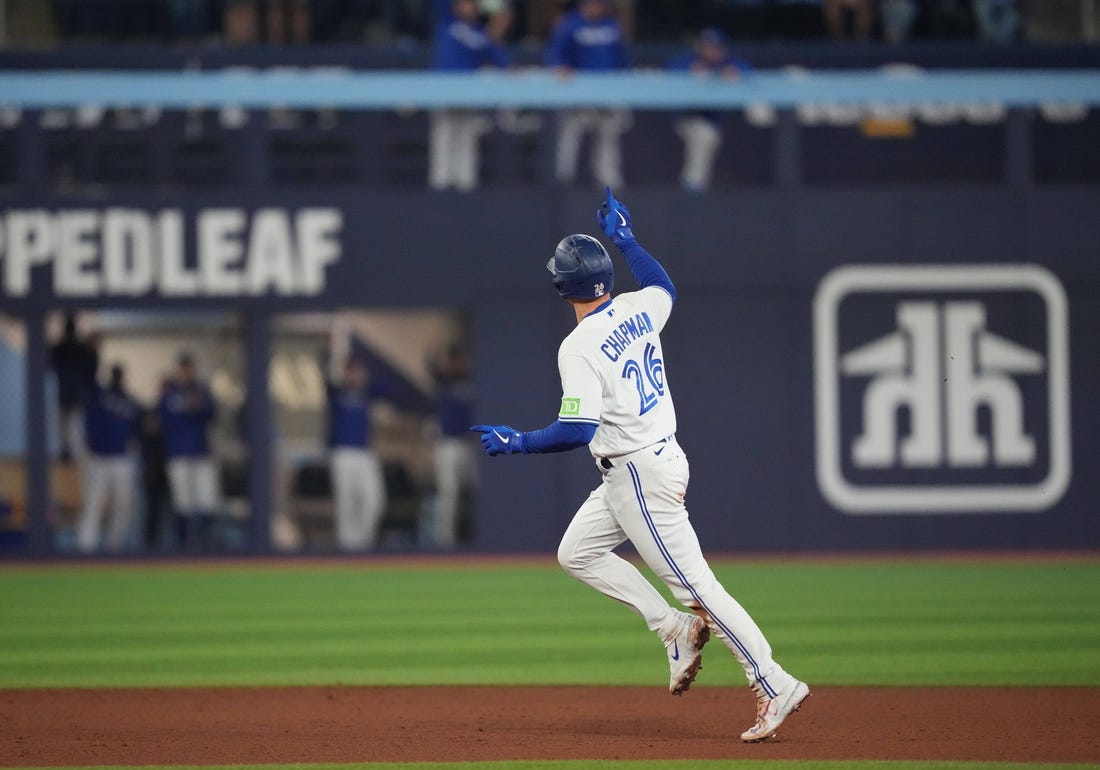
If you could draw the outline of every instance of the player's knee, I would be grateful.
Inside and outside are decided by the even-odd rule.
[[[557,555],[559,564],[568,573],[575,576],[581,573],[593,559],[593,554],[578,547],[578,543],[569,539],[563,539],[559,545]]]
[[[562,569],[569,573],[573,572],[575,568],[576,550],[573,543],[564,538],[559,545],[557,552],[557,558]]]

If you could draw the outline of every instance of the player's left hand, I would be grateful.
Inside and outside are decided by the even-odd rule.
[[[635,240],[631,228],[630,212],[624,204],[614,198],[611,188],[609,186],[605,188],[606,198],[597,212],[598,223],[605,233],[616,245],[628,240]]]
[[[478,425],[470,427],[471,431],[481,433],[481,440],[486,452],[489,456],[495,456],[501,454],[509,455],[523,452],[523,434],[508,426],[502,425]]]

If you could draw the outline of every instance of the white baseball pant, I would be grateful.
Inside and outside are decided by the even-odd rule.
[[[167,465],[169,485],[173,508],[177,514],[185,516],[216,513],[219,507],[219,483],[216,465],[210,457],[180,457],[169,459]]]
[[[632,126],[632,114],[627,110],[574,109],[560,113],[556,152],[556,177],[559,182],[572,183],[576,176],[581,143],[585,132],[594,132],[595,138],[592,153],[592,174],[598,185],[609,185],[615,188],[623,186],[620,136]]]
[[[432,113],[429,141],[429,187],[435,190],[444,190],[452,187],[460,191],[474,190],[479,184],[480,160],[479,143],[482,136],[492,128],[492,122],[489,117],[481,113],[463,110],[440,110]]]
[[[374,452],[364,449],[341,447],[331,450],[331,472],[334,494],[336,536],[339,547],[345,551],[372,549],[377,543],[382,516],[386,505],[386,489],[381,465]]]
[[[434,449],[434,467],[437,493],[434,538],[436,545],[443,548],[453,548],[456,542],[457,536],[459,506],[463,489],[474,486],[477,482],[476,465],[469,441],[462,438],[443,436],[437,442]]]
[[[128,456],[100,456],[88,454],[84,470],[84,504],[77,527],[77,540],[79,551],[90,554],[99,548],[101,533],[101,524],[105,508],[109,511],[110,524],[108,529],[107,548],[112,551],[121,551],[126,545],[134,516],[133,493],[136,477],[134,460]]]
[[[770,645],[748,613],[718,582],[701,551],[684,503],[690,471],[686,456],[673,438],[614,460],[615,468],[604,472],[603,483],[587,498],[565,532],[557,555],[566,572],[633,610],[645,620],[650,630],[658,631],[670,617],[671,609],[663,597],[632,564],[611,552],[628,538],[649,567],[667,584],[678,601],[703,615],[714,632],[743,666],[748,680],[772,696],[786,687],[790,676],[773,660]]]
[[[710,186],[715,158],[722,141],[721,130],[711,121],[703,117],[692,116],[679,119],[674,126],[684,143],[684,157],[681,175],[681,182],[686,189],[697,191],[707,190]]]

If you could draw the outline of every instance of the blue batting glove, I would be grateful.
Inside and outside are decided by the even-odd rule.
[[[605,189],[606,199],[597,212],[598,223],[608,237],[617,245],[626,241],[635,239],[631,229],[630,213],[626,206],[614,198],[610,186]]]
[[[500,425],[477,425],[470,427],[471,431],[481,433],[481,440],[486,452],[490,457],[502,454],[509,455],[523,452],[524,434],[508,426]]]

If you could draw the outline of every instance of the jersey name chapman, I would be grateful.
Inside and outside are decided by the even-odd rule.
[[[623,352],[635,341],[641,337],[654,331],[654,326],[647,312],[641,312],[621,323],[606,338],[600,349],[607,358],[612,362],[618,361]]]
[[[317,295],[325,290],[327,269],[341,258],[343,214],[336,208],[264,208],[252,211],[241,208],[210,208],[189,212],[175,207],[154,211],[113,207],[109,208],[11,209],[0,213],[0,287],[8,297],[28,296],[37,280],[48,280],[55,297],[82,297],[158,295],[168,297],[285,295]]]
[[[1070,483],[1071,459],[1067,301],[1059,281],[1048,271],[1036,265],[940,265],[936,266],[853,266],[836,269],[821,282],[815,301],[816,464],[819,487],[829,502],[845,513],[1035,512],[1058,503]]]

